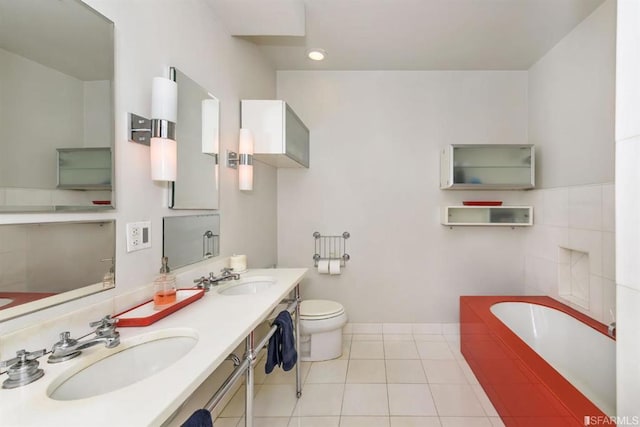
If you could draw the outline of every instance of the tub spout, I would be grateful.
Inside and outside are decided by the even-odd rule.
[[[616,322],[611,322],[608,326],[608,335],[612,337],[615,337],[616,333]]]

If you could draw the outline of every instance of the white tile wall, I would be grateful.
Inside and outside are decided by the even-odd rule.
[[[617,199],[616,210],[616,223],[618,228],[624,232],[618,232],[616,238],[617,253],[616,266],[616,277],[617,283],[640,291],[640,262],[636,261],[640,258],[640,222],[637,215],[640,211],[640,167],[640,135],[633,138],[616,142],[616,181],[617,185],[616,190]]]
[[[640,2],[632,0],[617,0],[616,66],[616,104],[615,108],[616,126],[616,204],[615,208],[616,222],[616,279],[618,283],[616,287],[617,305],[617,415],[638,415],[638,397],[640,393],[640,366],[638,362],[640,355],[640,265],[638,261],[640,254],[640,222],[638,218],[640,203],[640,190],[638,186],[640,175],[638,164],[640,157],[640,122],[637,115],[640,110],[640,81],[638,77],[640,70]],[[605,281],[605,300],[611,299],[611,282]]]
[[[614,185],[610,183],[535,190],[529,194],[529,202],[534,206],[535,224],[529,229],[525,241],[525,286],[527,294],[540,294],[547,295],[569,304],[574,308],[604,323],[610,322],[610,310],[615,311],[615,290],[612,282],[616,278],[615,251],[615,206]],[[587,253],[589,257],[588,271],[584,273],[588,278],[589,288],[584,291],[580,302],[561,297],[569,292],[561,287],[562,282],[570,283],[569,270],[562,268],[561,247]]]
[[[585,252],[561,248],[558,265],[558,289],[560,297],[564,298],[579,305],[584,308],[589,309],[590,295],[590,269],[589,254]]]
[[[618,403],[617,416],[632,415],[638,415],[638,397],[640,393],[640,364],[635,356],[640,354],[640,312],[640,291],[623,286],[617,286],[617,295],[618,314],[617,323],[617,389]],[[619,398],[625,396],[624,400]]]
[[[585,186],[569,187],[568,195],[569,195],[568,205],[569,209],[569,227],[577,229],[602,230],[602,187],[599,185],[593,185],[591,186]]]
[[[602,209],[603,227],[602,227],[604,231],[615,232],[615,184],[606,184],[602,186]]]
[[[544,203],[541,210],[542,216],[540,223],[551,226],[568,227],[569,223],[569,193],[568,188],[554,188],[556,189],[540,190],[535,190],[535,192],[542,191]],[[534,213],[538,211],[535,207],[534,209]]]

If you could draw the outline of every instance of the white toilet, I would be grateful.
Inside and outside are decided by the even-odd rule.
[[[320,361],[334,359],[340,357],[342,353],[342,329],[347,322],[347,316],[343,306],[336,302],[328,300],[303,300],[300,305],[300,332],[299,355],[301,361]]]

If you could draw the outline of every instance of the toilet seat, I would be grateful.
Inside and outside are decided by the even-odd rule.
[[[300,305],[300,320],[321,320],[328,319],[340,316],[344,313],[344,307],[340,304],[334,301],[326,300],[303,300]]]

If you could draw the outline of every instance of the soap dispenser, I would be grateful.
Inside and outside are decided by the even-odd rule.
[[[104,274],[103,279],[103,288],[106,289],[111,288],[115,286],[115,270],[114,259],[112,258],[105,258],[107,259],[102,259],[101,262],[111,262],[111,264],[107,272],[107,273]]]
[[[162,257],[162,265],[160,269],[160,273],[154,281],[154,309],[160,310],[176,302],[176,278],[174,274],[170,273],[170,269],[168,265],[168,257]]]

